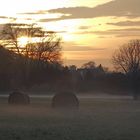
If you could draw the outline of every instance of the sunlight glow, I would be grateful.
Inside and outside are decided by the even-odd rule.
[[[24,48],[28,43],[29,38],[25,36],[21,36],[23,37],[18,38],[19,46],[22,48]]]
[[[88,1],[80,0],[45,0],[9,0],[5,0],[1,2],[0,14],[0,32],[2,26],[6,23],[19,23],[31,24],[35,23],[46,31],[53,31],[61,38],[62,46],[66,51],[62,55],[72,62],[77,63],[84,61],[90,61],[92,58],[97,60],[110,59],[113,52],[122,44],[129,40],[136,39],[134,38],[139,37],[139,33],[140,25],[139,26],[140,17],[138,14],[139,11],[136,11],[140,8],[134,7],[139,4],[135,3],[131,7],[129,3],[125,5],[126,7],[121,8],[121,2],[116,0],[86,0]],[[37,37],[28,38],[25,34],[21,34],[17,41],[21,51],[22,50],[26,49],[28,43],[35,43],[40,42],[41,38]],[[120,9],[121,11],[117,14],[119,3],[120,5]],[[103,64],[110,63],[110,62],[104,61]],[[84,50],[80,50],[83,46]],[[117,9],[113,7],[116,5]],[[110,53],[107,56],[106,53]],[[127,11],[125,14],[124,10]],[[86,10],[83,12],[84,8]],[[79,48],[75,48],[79,46]]]

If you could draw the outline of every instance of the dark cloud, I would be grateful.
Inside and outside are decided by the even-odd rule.
[[[65,46],[63,49],[63,51],[76,51],[74,52],[79,51],[101,51],[107,49],[105,48],[101,48],[86,46],[84,46],[80,45],[82,46],[78,45],[68,45],[70,46]]]
[[[35,15],[46,14],[47,12],[48,11],[44,11],[40,10],[41,11],[31,12],[19,13],[17,14],[24,15]]]
[[[105,36],[100,35],[100,36],[97,37],[101,39],[107,38],[109,37]]]
[[[103,34],[105,35],[108,34],[109,35],[109,34],[112,35],[112,34],[126,34],[126,35],[130,33],[131,35],[132,33],[140,33],[140,28],[112,29],[111,30],[106,30],[106,31],[95,31],[95,32],[93,31],[93,32],[91,32],[92,33],[104,35]],[[90,33],[90,32],[89,33]]]
[[[0,15],[0,19],[2,19],[13,20],[17,20],[18,18],[13,17],[1,16]],[[35,20],[32,18],[22,18],[25,20]]]
[[[0,17],[2,19],[7,19],[16,20],[18,18],[13,17],[1,16]]]
[[[130,21],[128,20],[126,21],[113,23],[106,23],[109,25],[122,26],[140,26],[140,21]]]
[[[66,14],[61,14],[63,15],[57,18],[48,18],[40,19],[39,22],[51,22],[61,20],[68,19],[72,19],[68,17],[70,16]]]
[[[5,19],[9,18],[5,16],[0,16],[0,18]]]
[[[140,36],[140,28],[127,28],[125,29],[112,29],[104,31],[90,31],[78,32],[75,34],[93,34],[101,36],[105,36],[112,35],[117,37],[121,37],[134,36]]]
[[[116,29],[104,31],[99,31],[95,32],[95,34],[106,35],[117,35],[121,36],[119,35],[127,36],[131,36],[140,35],[140,28],[129,28],[125,29]]]
[[[139,6],[140,4],[140,0],[112,0],[112,1],[99,5],[95,7],[67,7],[54,9],[48,10],[42,10],[34,12],[19,13],[19,14],[30,15],[31,15],[45,14],[50,13],[54,14],[59,13],[63,15],[59,17],[58,18],[48,19],[40,19],[39,22],[48,22],[60,20],[73,19],[88,18],[105,17],[111,16],[116,17],[126,17],[133,18],[140,17],[140,10]]]
[[[126,34],[128,35],[124,34],[123,34],[118,35],[114,36],[119,38],[120,36],[120,38],[125,37],[135,37],[139,38],[140,37],[140,33],[135,33],[133,34]]]
[[[49,13],[56,13],[67,14],[55,19],[56,20],[72,19],[83,18],[90,18],[103,17],[110,16],[123,17],[127,17],[131,18],[140,17],[140,10],[139,6],[140,4],[140,0],[113,0],[113,1],[100,5],[97,6],[92,8],[90,7],[73,7],[61,8],[48,10]],[[40,20],[43,22],[45,22],[45,19]]]
[[[34,20],[36,19],[30,18],[22,18],[25,20]]]
[[[82,30],[86,30],[92,28],[92,26],[80,26],[79,29]]]
[[[47,18],[38,20],[40,22],[49,22],[58,21],[60,19],[58,18],[48,18],[46,19]]]

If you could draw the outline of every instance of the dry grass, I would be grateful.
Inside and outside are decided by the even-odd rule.
[[[28,106],[11,106],[7,104],[7,98],[1,98],[0,101],[0,140],[60,140],[140,140],[140,101],[135,102],[131,100],[105,99],[86,99],[82,98],[80,101],[80,106],[79,111],[75,112],[71,112],[67,111],[67,112],[52,110],[50,106],[50,98],[32,98],[32,103]]]

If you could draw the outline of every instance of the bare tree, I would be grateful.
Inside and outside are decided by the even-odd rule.
[[[61,61],[61,52],[60,54],[61,48],[61,44],[60,46],[61,39],[58,37],[57,37],[55,33],[51,33],[47,32],[46,34],[45,32],[45,35],[39,38],[36,39],[39,40],[34,43],[28,43],[26,46],[26,50],[29,50],[25,52],[28,52],[30,57],[33,58],[34,58],[40,61],[41,60],[45,62],[55,63],[56,62],[60,63]]]
[[[132,73],[136,72],[140,70],[140,40],[133,40],[129,42],[129,43],[122,46],[113,54],[112,61],[116,69],[122,71],[126,73]]]
[[[118,49],[114,54],[112,58],[112,62],[113,62],[115,68],[120,71],[123,72],[131,77],[131,80],[134,92],[134,97],[136,100],[137,96],[138,88],[139,86],[138,85],[140,70],[140,40],[131,40],[131,41],[127,43],[129,44],[125,44]]]
[[[42,63],[43,65],[45,64],[41,62],[46,62],[51,63],[60,64],[61,60],[61,47],[60,43],[61,39],[60,38],[55,32],[51,31],[46,31],[42,28],[39,26],[35,24],[23,24],[11,23],[7,23],[9,24],[5,24],[1,32],[0,33],[0,40],[2,45],[6,48],[16,53],[17,54],[15,58],[17,65],[15,65],[15,70],[13,82],[14,84],[16,80],[17,81],[22,81],[20,80],[23,74],[21,74],[21,70],[19,72],[19,66],[20,68],[21,69],[23,69],[26,79],[28,79],[32,65],[36,64],[37,65],[42,67]],[[21,38],[22,37],[26,37],[27,39],[27,41],[24,47],[20,44],[19,38]],[[34,63],[34,59],[38,60],[38,63]],[[19,82],[16,83],[18,85]]]
[[[94,61],[90,61],[82,65],[82,68],[91,69],[95,69],[96,67],[96,65]]]
[[[18,39],[21,35],[21,26],[25,26],[20,24],[17,26],[14,25],[16,24],[12,24],[8,23],[9,24],[5,24],[0,34],[0,38],[3,46],[7,47],[8,46],[10,47],[8,48],[13,48],[14,45],[14,51],[15,49],[17,53],[21,53],[20,52],[18,44]]]
[[[3,46],[4,46],[19,54],[23,55],[27,57],[34,58],[40,60],[52,62],[60,62],[60,54],[61,49],[60,42],[61,41],[60,37],[57,36],[55,32],[51,31],[46,31],[42,29],[42,28],[35,24],[11,24],[9,23],[4,25],[3,29],[0,34],[0,38]],[[24,36],[28,39],[27,44],[23,47],[20,46],[19,38]]]

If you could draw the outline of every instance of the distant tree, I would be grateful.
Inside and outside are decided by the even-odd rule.
[[[74,65],[70,65],[69,68],[70,71],[76,71],[77,69],[78,68]]]
[[[140,69],[140,40],[133,40],[131,41],[127,44],[125,44],[122,46],[113,54],[112,61],[116,69],[122,71],[126,73],[135,73],[139,71]]]
[[[140,40],[131,40],[131,41],[127,43],[129,44],[125,44],[118,49],[114,54],[112,58],[112,62],[113,62],[115,68],[120,71],[123,72],[131,77],[131,80],[134,92],[134,99],[137,99],[139,85],[138,82],[139,84],[140,70]]]
[[[100,63],[99,67],[98,65],[97,68],[96,68],[98,72],[99,73],[103,73],[108,72],[108,68],[107,67],[103,67]]]
[[[96,68],[96,65],[94,61],[90,61],[82,65],[82,68],[87,69],[92,69]]]

